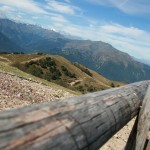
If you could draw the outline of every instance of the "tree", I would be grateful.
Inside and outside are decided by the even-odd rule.
[[[27,72],[28,72],[33,75],[38,77],[42,77],[43,73],[42,69],[38,67],[37,67],[34,65],[30,65],[28,69],[27,68]]]
[[[114,83],[112,81],[111,86],[111,87],[115,87]]]

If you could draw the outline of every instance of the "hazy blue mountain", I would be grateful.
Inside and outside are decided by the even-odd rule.
[[[59,52],[59,54],[72,61],[77,62],[86,66],[98,72],[108,78],[112,80],[122,81],[129,82],[134,82],[136,81],[150,79],[150,67],[146,65],[136,61],[129,55],[126,53],[119,51],[113,47],[109,44],[103,42],[83,41],[73,41],[68,43],[67,43],[63,49],[63,51]]]
[[[0,32],[4,34],[6,36],[12,41],[18,44],[23,48],[24,48],[25,52],[29,53],[30,51],[31,53],[34,52],[39,51],[48,52],[52,51],[54,49],[61,49],[61,48],[64,43],[66,39],[64,36],[52,30],[48,30],[38,26],[34,25],[19,23],[6,19],[0,19]]]
[[[138,59],[136,58],[135,60],[145,64],[150,66],[150,60],[146,59]]]
[[[58,33],[52,30],[44,29],[38,26],[25,24],[21,23],[17,23],[7,19],[0,19],[0,32],[6,37],[14,43],[23,49],[25,53],[41,52],[51,54],[55,54],[63,56],[71,61],[77,62],[86,66],[98,72],[104,76],[112,80],[131,82],[150,79],[150,68],[149,66],[139,62],[134,59],[129,55],[116,49],[109,44],[100,41],[80,40],[69,39]],[[12,44],[6,44],[9,45],[14,45]]]
[[[3,52],[13,53],[14,52],[23,52],[23,48],[22,50],[17,44],[13,42],[0,32],[0,50],[1,54]]]

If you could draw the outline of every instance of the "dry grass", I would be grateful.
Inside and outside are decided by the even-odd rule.
[[[112,84],[112,82],[115,86],[119,86],[124,85],[124,83],[112,81],[107,79],[101,75],[96,72],[92,70],[88,69],[92,74],[93,75],[92,77],[82,71],[72,63],[66,59],[60,56],[54,55],[46,55],[28,54],[1,54],[0,57],[4,59],[2,60],[7,60],[7,62],[5,64],[3,61],[3,67],[1,64],[0,68],[2,68],[7,72],[9,71],[20,76],[27,78],[31,78],[48,85],[49,83],[50,85],[50,86],[54,84],[56,86],[56,84],[58,84],[63,85],[64,82],[65,84],[65,86],[68,90],[68,88],[72,90],[81,91],[84,93],[88,92],[88,88],[90,87],[94,87],[95,91],[103,90],[106,89],[111,88]],[[62,81],[52,81],[55,82],[54,83],[44,80],[28,74],[24,72],[23,72],[16,68],[10,65],[17,63],[24,63],[32,60],[36,60],[50,56],[56,63],[59,70],[61,70],[61,66],[65,66],[70,72],[75,73],[76,77],[76,79],[68,77],[62,74],[61,79],[62,77]],[[80,81],[77,85],[71,86],[70,83],[73,83],[79,80]],[[82,86],[83,91],[80,89]],[[83,67],[85,66],[80,65]],[[79,93],[80,95],[80,92],[76,92]]]
[[[42,55],[32,54],[33,55],[29,54],[0,54],[0,56],[6,58],[12,63],[20,63],[26,61],[28,61],[32,59],[43,57]]]
[[[74,94],[77,95],[81,94],[78,92],[73,91],[63,87],[51,82],[48,82],[48,81],[34,76],[30,74],[28,74],[20,70],[19,69],[9,65],[9,64],[2,62],[0,62],[0,72],[6,72],[20,77],[30,80],[41,83],[45,85],[49,86],[55,89],[61,89]]]

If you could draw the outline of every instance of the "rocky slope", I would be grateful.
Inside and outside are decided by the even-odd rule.
[[[39,103],[51,101],[59,99],[62,99],[73,96],[75,95],[71,94],[70,93],[63,90],[60,90],[49,87],[40,83],[39,83],[22,78],[9,74],[1,72],[0,73],[0,110],[2,110],[19,107],[36,103]]]

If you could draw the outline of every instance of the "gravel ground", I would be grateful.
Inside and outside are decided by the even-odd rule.
[[[101,146],[100,150],[124,150],[124,148],[126,144],[130,133],[135,121],[135,118],[133,119],[119,131],[102,147]]]
[[[38,103],[52,101],[58,99],[62,99],[74,96],[75,95],[71,94],[70,93],[63,90],[61,90],[55,89],[45,85],[32,81],[15,76],[5,73],[0,72],[0,110],[8,109],[13,108],[19,107],[35,103]]]
[[[0,72],[0,110],[4,110],[14,108],[21,107],[27,105],[33,104],[34,103],[38,103],[52,101],[58,99],[62,99],[74,96],[74,95],[62,90],[55,89],[45,85],[32,81],[25,79],[12,75],[5,73]],[[109,140],[100,150],[123,150],[124,148],[129,135],[135,119],[133,119],[122,129]]]

